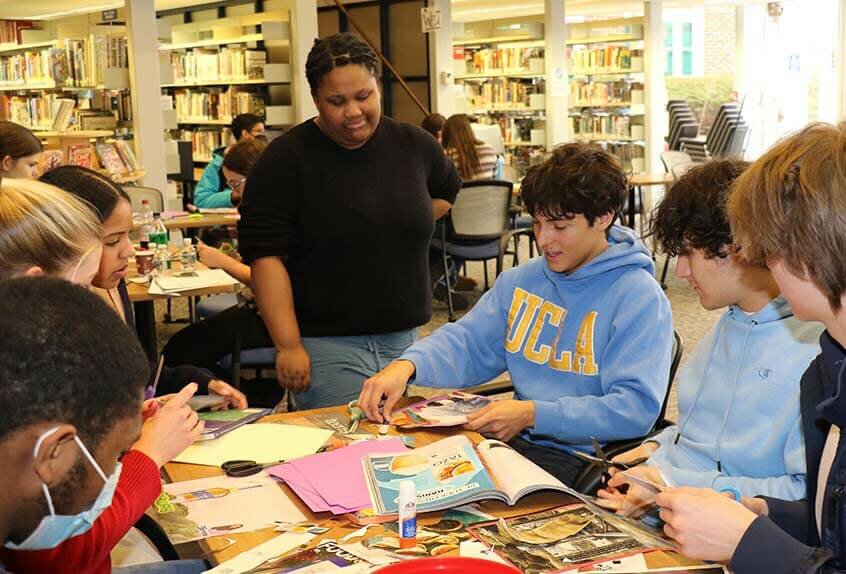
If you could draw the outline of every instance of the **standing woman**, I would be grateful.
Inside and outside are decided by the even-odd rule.
[[[413,342],[416,329],[431,317],[431,286],[428,269],[428,249],[435,221],[448,211],[460,187],[460,176],[435,140],[420,128],[381,116],[381,99],[376,74],[376,54],[352,33],[341,33],[316,41],[307,58],[306,74],[318,114],[273,141],[251,171],[241,208],[239,235],[241,254],[252,267],[254,289],[260,312],[277,349],[276,373],[280,384],[294,392],[301,409],[344,403],[357,397],[364,381],[397,357]]]
[[[477,139],[474,134],[468,116],[464,114],[456,114],[449,117],[443,125],[443,146],[447,154],[454,162],[460,174],[463,181],[482,179],[494,179],[496,170],[496,152],[491,146]]]
[[[0,121],[0,178],[29,179],[36,179],[39,174],[39,166],[43,149],[41,142],[29,129],[11,121]]]

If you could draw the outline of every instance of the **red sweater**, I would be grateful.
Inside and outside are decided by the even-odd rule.
[[[111,572],[110,552],[154,501],[161,491],[161,481],[158,466],[148,457],[139,451],[129,450],[122,459],[123,467],[112,503],[95,522],[91,529],[83,534],[70,539],[50,550],[28,551],[14,551],[4,548],[0,552],[0,563],[16,574],[42,573],[61,574],[107,574]]]

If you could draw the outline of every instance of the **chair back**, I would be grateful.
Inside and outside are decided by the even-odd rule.
[[[513,183],[509,181],[497,180],[475,180],[463,184],[450,211],[449,221],[450,239],[465,240],[492,240],[501,236],[510,229],[509,207],[511,202]]]
[[[673,175],[674,179],[679,177],[688,169],[693,165],[693,161],[689,154],[678,151],[665,151],[660,154],[660,158],[667,172]]]
[[[148,200],[152,211],[156,212],[160,212],[164,211],[164,199],[162,193],[156,188],[140,186],[123,186],[124,191],[129,195],[133,213],[139,213],[142,209],[142,200]]]

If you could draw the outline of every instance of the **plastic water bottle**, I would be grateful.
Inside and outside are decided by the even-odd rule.
[[[181,270],[183,274],[188,274],[196,272],[197,258],[197,253],[195,248],[192,244],[191,238],[186,238],[182,241],[184,246],[180,254]]]
[[[161,218],[160,212],[153,212],[153,219],[148,239],[152,249],[155,249],[154,245],[163,245],[166,247],[168,244],[169,236],[168,231]]]
[[[170,257],[167,249],[167,245],[162,244],[158,244],[156,249],[155,262],[155,268],[160,275],[168,271],[171,267]]]
[[[150,235],[152,231],[153,217],[153,213],[148,200],[144,200],[142,200],[142,206],[139,221],[140,226],[139,233],[139,240],[142,242],[150,242]]]

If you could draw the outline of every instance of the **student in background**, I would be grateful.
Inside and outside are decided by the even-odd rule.
[[[675,540],[680,552],[691,557],[728,563],[735,574],[846,573],[844,538],[846,534],[846,481],[846,450],[841,429],[846,423],[846,397],[842,391],[846,379],[846,261],[842,252],[846,239],[846,125],[813,124],[775,144],[740,177],[729,200],[728,212],[733,236],[743,257],[756,264],[766,264],[798,319],[822,323],[821,352],[802,375],[800,400],[808,470],[807,492],[804,500],[790,501],[764,497],[743,499],[741,504],[712,490],[697,488],[672,488],[656,496],[667,535]]]
[[[627,471],[661,485],[736,488],[743,496],[768,495],[793,501],[805,497],[806,467],[799,403],[799,382],[802,374],[819,350],[820,326],[797,320],[767,268],[754,265],[742,260],[731,234],[725,207],[731,186],[749,164],[735,159],[716,159],[696,166],[674,183],[654,212],[650,229],[662,251],[677,257],[676,276],[689,282],[706,310],[726,309],[717,323],[705,334],[678,373],[679,425],[670,426],[638,447],[613,459],[625,463],[648,456],[648,462]],[[609,489],[598,492],[603,505],[625,514],[638,514],[654,506],[654,494],[631,482],[624,496],[617,488],[628,481],[618,472],[609,482]]]
[[[469,181],[483,179],[494,179],[496,175],[496,154],[493,148],[475,137],[468,116],[464,114],[455,114],[446,120],[443,127],[443,146],[448,156],[455,164],[463,181]]]
[[[227,186],[226,178],[221,171],[224,155],[229,146],[218,147],[213,151],[211,160],[204,170],[194,192],[194,204],[200,208],[224,208],[236,205],[232,197],[234,191]],[[231,134],[234,142],[264,136],[265,128],[262,118],[254,114],[247,113],[234,116],[231,125]]]
[[[27,179],[36,179],[40,172],[40,165],[43,149],[41,142],[29,129],[11,121],[0,121],[0,178]]]
[[[159,466],[187,446],[203,425],[185,404],[193,388],[173,398],[142,425],[142,397],[148,374],[145,357],[135,337],[97,297],[66,281],[48,277],[28,277],[0,281],[0,336],[4,342],[0,354],[0,454],[4,463],[0,472],[4,487],[0,493],[0,532],[4,546],[0,561],[14,573],[109,573],[109,551],[161,492]],[[202,572],[206,567],[204,561],[181,561],[134,572]]]
[[[250,174],[240,209],[242,217],[238,227],[241,254],[251,264],[256,301],[277,349],[276,372],[280,385],[294,392],[301,409],[346,403],[358,396],[362,383],[411,345],[418,327],[431,318],[431,293],[428,260],[428,249],[436,220],[447,212],[461,184],[458,174],[435,140],[420,128],[382,116],[375,54],[368,45],[349,32],[316,40],[307,58],[306,75],[319,115],[292,128],[269,144]]]
[[[431,113],[425,117],[421,123],[421,127],[426,131],[433,135],[438,142],[442,144],[442,137],[444,124],[446,120],[444,116],[439,113]]]
[[[91,208],[100,225],[102,252],[98,270],[92,281],[94,290],[124,321],[135,332],[134,318],[125,280],[133,250],[129,235],[132,225],[131,201],[125,191],[106,176],[92,170],[78,166],[60,166],[42,176],[42,180],[84,200]],[[210,372],[187,364],[181,364],[163,370],[157,389],[159,395],[177,392],[190,382],[197,382],[200,394],[216,394],[226,398],[228,405],[235,408],[247,408],[247,401],[242,393]]]
[[[43,275],[55,275],[83,285],[89,285],[97,273],[102,249],[99,228],[89,209],[79,200],[50,185],[35,181],[18,179],[5,181],[0,188],[0,279],[18,276]]]
[[[654,276],[651,254],[630,229],[611,225],[624,207],[628,191],[627,178],[617,159],[599,146],[579,143],[558,146],[548,159],[528,172],[520,193],[532,218],[535,235],[543,256],[500,274],[493,286],[465,316],[415,343],[407,352],[365,383],[358,403],[371,420],[385,422],[410,381],[423,386],[463,388],[486,382],[507,370],[515,387],[515,399],[497,402],[471,415],[465,428],[504,441],[567,484],[571,483],[586,463],[571,453],[575,449],[591,451],[591,436],[603,442],[641,436],[648,432],[656,419],[666,393],[673,336],[669,304]]]
[[[231,353],[236,335],[241,332],[241,350],[273,347],[273,342],[254,304],[226,308],[208,318],[188,326],[173,335],[163,349],[167,364],[189,364],[201,366],[222,375],[218,363],[223,356]],[[232,146],[224,157],[223,170],[233,190],[244,187],[247,177],[266,146],[262,141],[253,139],[239,142]],[[211,268],[220,268],[246,285],[251,285],[252,277],[250,267],[240,261],[237,253],[225,253],[213,247],[200,243],[199,248],[200,261]]]

